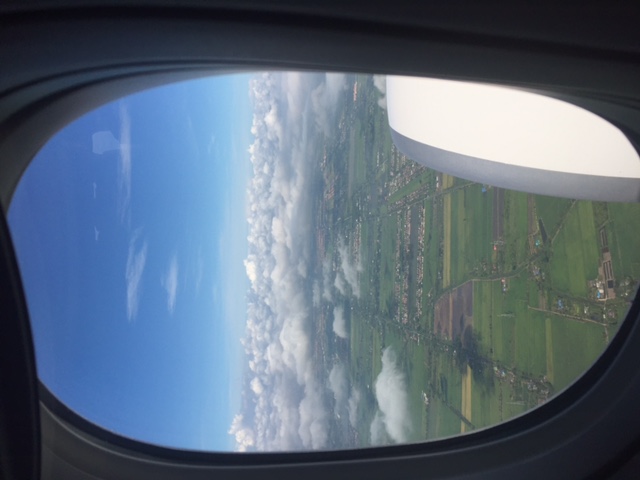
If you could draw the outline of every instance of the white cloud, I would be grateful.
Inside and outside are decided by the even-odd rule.
[[[97,197],[97,183],[95,182],[92,183],[93,191],[93,198],[96,199]]]
[[[342,272],[338,272],[336,275],[334,282],[334,286],[338,291],[341,295],[346,296],[347,294],[347,286],[341,273]]]
[[[121,222],[129,224],[130,220],[131,179],[132,171],[131,142],[131,120],[127,108],[121,103],[120,108],[120,153],[117,176],[119,194],[118,201],[118,210]]]
[[[361,393],[357,388],[353,387],[350,396],[348,400],[348,411],[349,421],[352,427],[356,429],[357,422],[357,418],[358,410],[361,399]]]
[[[176,256],[174,255],[171,260],[167,271],[160,281],[165,290],[167,295],[167,305],[168,309],[171,314],[174,312],[175,308],[178,286],[178,279],[179,267]]]
[[[381,95],[378,99],[378,104],[381,108],[385,109],[387,108],[386,89],[386,75],[373,75],[373,79],[374,85]]]
[[[355,297],[360,298],[360,291],[358,275],[362,270],[359,257],[353,264],[350,261],[348,249],[341,240],[338,243],[338,250],[340,258],[340,265],[344,278],[351,288],[352,292]]]
[[[381,415],[381,419],[386,431],[394,442],[399,443],[406,442],[412,430],[412,426],[409,411],[408,397],[405,374],[398,368],[396,353],[388,346],[383,352],[382,359],[382,369],[375,382],[375,393]],[[374,427],[372,423],[372,442],[374,439]]]
[[[341,94],[347,89],[346,75],[341,73],[327,73],[323,82],[311,92],[311,101],[317,124],[321,128],[325,135],[329,136],[331,132],[333,124],[333,116]]]
[[[99,131],[92,134],[92,149],[93,153],[100,155],[112,150],[119,150],[120,146],[120,142],[116,139],[111,131]]]
[[[332,282],[332,278],[331,265],[330,261],[326,260],[323,263],[323,279],[322,298],[329,302],[333,302]]]
[[[349,379],[345,366],[337,362],[332,368],[328,377],[329,383],[329,387],[333,394],[336,402],[341,407],[347,400],[349,392]]]
[[[257,273],[256,269],[257,269],[256,263],[248,259],[244,259],[244,264],[246,271],[246,273],[248,278],[252,284],[256,281],[257,277]]]
[[[383,445],[388,443],[388,435],[386,431],[382,415],[378,409],[375,414],[370,427],[370,441],[371,445]]]
[[[125,275],[127,286],[127,316],[130,321],[134,320],[137,314],[141,290],[141,281],[146,262],[148,245],[146,241],[140,242],[138,241],[141,235],[142,229],[137,229],[130,240]],[[138,243],[142,243],[141,247]]]
[[[96,243],[99,239],[99,237],[100,231],[96,228],[98,227],[94,226],[94,236]]]
[[[250,383],[251,389],[255,394],[259,396],[260,395],[264,392],[264,388],[262,384],[262,383],[258,377],[254,377],[252,381]]]
[[[339,338],[346,339],[350,336],[347,328],[346,321],[344,315],[344,311],[343,307],[337,306],[333,309],[334,322],[333,320],[333,331]]]
[[[228,433],[235,437],[238,451],[244,451],[251,450],[255,444],[254,437],[254,433],[252,429],[245,426],[243,422],[243,415],[235,415]]]
[[[320,386],[315,380],[309,379],[305,385],[304,397],[299,405],[299,409],[300,421],[298,431],[303,447],[309,449],[320,449],[326,446],[328,435],[328,418],[324,401]]]
[[[254,108],[252,131],[255,140],[249,149],[253,172],[247,192],[248,236],[249,251],[244,264],[251,287],[248,298],[247,331],[243,344],[248,360],[248,378],[245,382],[246,403],[243,411],[245,422],[251,425],[253,447],[259,451],[276,450],[316,449],[325,447],[328,439],[328,392],[314,365],[311,338],[314,294],[313,281],[310,277],[315,253],[310,248],[313,231],[311,227],[312,209],[308,180],[312,164],[309,160],[317,147],[314,142],[318,135],[310,131],[315,128],[310,97],[311,91],[318,86],[320,76],[271,73],[258,75],[250,84]],[[247,448],[243,440],[236,436],[237,449]],[[315,295],[317,305],[320,293],[318,284]]]
[[[374,85],[382,95],[386,94],[386,75],[373,75],[373,81]]]

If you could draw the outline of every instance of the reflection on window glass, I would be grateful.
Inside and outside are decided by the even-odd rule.
[[[261,73],[207,79],[162,87],[127,97],[91,112],[60,131],[35,158],[17,188],[8,214],[33,326],[39,377],[52,393],[80,415],[109,430],[145,442],[186,449],[253,451],[339,449],[422,441],[456,435],[497,424],[540,405],[572,383],[602,353],[623,320],[640,278],[640,252],[635,234],[640,230],[640,205],[582,201],[512,191],[430,170],[409,159],[395,146],[389,126],[384,76],[341,74]]]

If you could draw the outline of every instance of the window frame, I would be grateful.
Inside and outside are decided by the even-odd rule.
[[[73,1],[53,2],[54,8],[9,5],[0,11],[0,61],[8,73],[0,79],[0,197],[5,214],[19,177],[40,147],[56,132],[83,113],[109,101],[152,86],[188,78],[260,68],[410,74],[511,85],[566,100],[595,112],[620,127],[638,150],[640,130],[640,50],[634,46],[637,12],[599,10],[558,12],[549,0],[527,21],[517,9],[478,8],[469,0],[455,4],[464,14],[428,2],[423,10],[409,2],[379,2],[377,11],[363,1],[348,2],[345,8],[331,2],[323,8],[279,2],[264,8],[248,2],[185,3],[181,6],[159,2],[138,2],[130,9],[118,10],[116,0],[80,7]],[[1,299],[8,307],[0,312],[1,385],[4,391],[17,392],[3,399],[3,420],[11,419],[8,409],[22,422],[5,423],[3,433],[12,443],[28,424],[31,444],[18,445],[4,458],[17,459],[13,470],[27,472],[34,479],[42,467],[42,478],[210,478],[258,478],[267,474],[287,478],[395,478],[401,471],[404,477],[461,478],[576,478],[608,475],[640,448],[640,423],[636,406],[640,393],[640,300],[638,296],[609,348],[578,381],[546,404],[518,418],[478,432],[427,443],[331,452],[248,454],[186,452],[149,445],[124,438],[89,423],[58,402],[44,386],[37,383],[28,316],[8,232],[3,219],[0,235],[3,261]],[[586,38],[587,29],[600,16],[617,19],[622,26],[604,26],[599,43]],[[550,11],[567,21],[569,35],[543,23]],[[504,26],[503,22],[526,25],[518,32]],[[581,31],[575,16],[588,21]],[[15,365],[13,373],[7,375],[7,365]],[[407,14],[397,13],[405,5]]]

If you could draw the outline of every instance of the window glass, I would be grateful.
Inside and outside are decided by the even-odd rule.
[[[509,190],[473,176],[454,176],[428,168],[411,159],[389,126],[385,76],[281,72],[215,77],[156,88],[107,104],[73,122],[51,139],[29,166],[12,199],[8,216],[31,316],[39,378],[55,396],[87,420],[126,437],[169,447],[213,451],[265,451],[339,449],[424,441],[465,433],[497,424],[542,404],[567,387],[600,356],[624,319],[640,278],[640,205],[560,198]]]

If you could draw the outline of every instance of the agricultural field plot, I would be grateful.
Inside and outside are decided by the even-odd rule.
[[[462,285],[443,295],[438,301],[435,306],[434,319],[434,332],[436,336],[451,341],[460,338],[466,328],[473,328],[473,284],[471,281]]]
[[[504,218],[503,222],[504,226],[504,244],[501,249],[502,257],[502,261],[499,267],[501,272],[508,273],[513,272],[527,261],[529,257],[528,240],[527,242],[528,230],[528,209],[527,194],[525,193],[510,191],[504,191],[504,203],[503,214]]]
[[[575,202],[566,215],[561,228],[553,242],[553,250],[550,269],[551,284],[553,288],[566,294],[584,298],[587,298],[587,280],[596,278],[598,274],[598,261],[599,257],[597,236],[591,202]]]
[[[441,185],[442,190],[445,190],[453,187],[455,182],[456,178],[450,175],[446,174],[442,174],[442,187]]]
[[[543,223],[546,235],[551,238],[557,233],[562,221],[572,205],[573,201],[569,199],[563,199],[539,195],[535,195],[535,201],[537,209],[537,213],[539,218]]]
[[[445,278],[450,277],[450,284],[454,286],[459,285],[471,277],[490,276],[493,241],[492,234],[492,191],[483,193],[481,185],[473,184],[453,191],[445,197],[445,229],[449,227],[450,231],[444,243],[450,266],[449,271],[445,270]]]
[[[459,435],[461,432],[460,419],[443,400],[438,399],[434,399],[430,405],[428,411],[428,420],[429,430],[427,439],[436,439]]]
[[[427,434],[428,438],[439,438],[454,435],[461,433],[463,375],[461,370],[456,363],[451,350],[446,350],[441,346],[431,352],[428,373],[429,382],[428,387],[430,401],[428,409],[427,419],[428,430]]]
[[[557,392],[567,387],[591,365],[602,353],[606,345],[603,327],[594,323],[585,323],[574,321],[569,321],[557,315],[545,314],[540,320],[544,319],[549,338],[547,340],[549,348],[546,355],[549,366],[547,374]]]
[[[392,306],[394,295],[394,283],[396,259],[396,252],[397,244],[396,235],[398,228],[398,219],[396,214],[392,214],[381,219],[380,262],[379,289],[379,307],[381,312],[387,312]]]
[[[614,269],[621,273],[616,275],[621,278],[629,276],[635,279],[640,278],[640,249],[637,245],[637,235],[640,230],[640,205],[636,204],[616,204],[608,204],[609,219],[611,223],[612,249],[612,257],[614,261]]]

